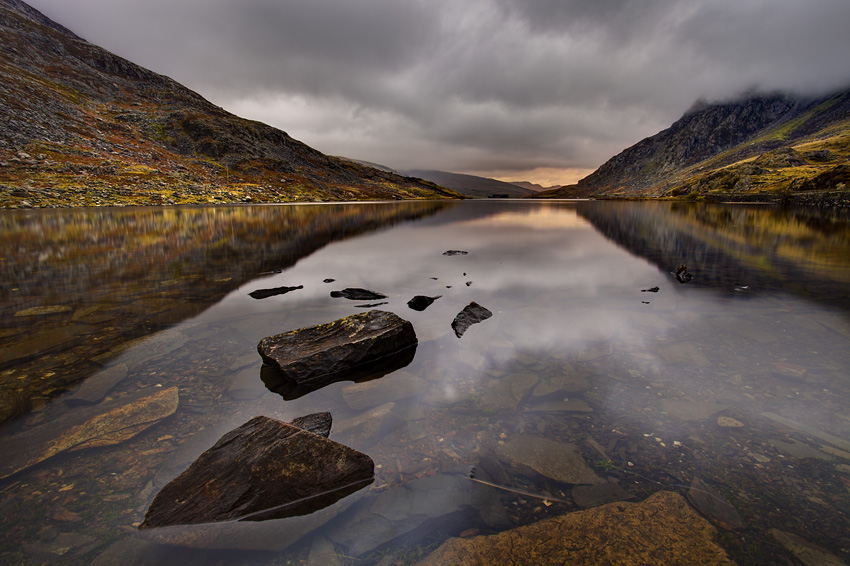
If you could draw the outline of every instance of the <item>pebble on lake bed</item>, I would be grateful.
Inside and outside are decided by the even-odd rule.
[[[717,420],[717,424],[722,427],[729,428],[738,428],[745,427],[743,423],[733,418],[725,416],[720,416]]]

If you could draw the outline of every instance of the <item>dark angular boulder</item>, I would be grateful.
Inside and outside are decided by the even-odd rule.
[[[294,398],[338,381],[356,380],[395,370],[405,366],[412,360],[418,341],[412,324],[392,313],[378,310],[371,310],[343,318],[329,323],[300,329],[265,338],[258,345],[258,350],[265,363],[276,371],[263,371],[262,378],[268,388],[281,394],[286,398]]]
[[[289,287],[288,286],[266,289],[258,289],[248,294],[255,299],[263,299],[279,295],[288,293],[295,290],[303,289],[303,285]]]
[[[176,525],[185,525],[234,520],[266,520],[308,514],[328,506],[373,482],[374,464],[369,456],[306,430],[266,417],[258,416],[223,436],[214,446],[205,452],[186,470],[162,489],[151,503],[140,529]]]
[[[426,296],[418,295],[409,300],[407,304],[410,309],[418,311],[423,311],[429,306],[436,300],[440,298],[441,296],[430,297]]]
[[[442,253],[442,255],[446,256],[467,255],[469,252],[461,250],[446,250],[448,251]]]
[[[330,296],[334,298],[345,298],[350,300],[363,301],[370,301],[383,299],[387,298],[386,295],[365,289],[359,288],[347,288],[340,291],[331,291]]]
[[[460,338],[471,325],[481,322],[492,317],[492,312],[473,301],[468,305],[456,316],[451,325],[457,337]]]
[[[328,439],[332,425],[332,415],[328,412],[321,412],[300,417],[293,420],[290,424],[297,427],[319,435]]]

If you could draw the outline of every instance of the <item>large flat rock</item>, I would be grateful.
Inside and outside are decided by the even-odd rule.
[[[233,520],[264,520],[308,514],[329,506],[372,482],[375,465],[369,456],[301,428],[266,417],[259,416],[226,434],[176,478],[166,485],[152,501],[140,529]]]
[[[97,405],[73,410],[45,424],[19,434],[0,440],[0,453],[4,454],[0,467],[0,479],[44,461],[62,452],[113,445],[127,440],[174,413],[179,405],[178,387],[162,389],[148,389]]]
[[[262,339],[258,345],[258,350],[265,363],[277,370],[283,383],[291,386],[293,390],[310,391],[338,381],[356,380],[374,372],[398,369],[412,360],[412,355],[418,343],[412,324],[392,313],[378,310],[372,310],[339,319],[329,323],[295,330]],[[288,391],[294,398],[299,392]]]
[[[416,566],[538,566],[546,564],[567,564],[575,566],[608,566],[613,564],[635,566],[689,566],[697,564],[704,566],[731,566],[735,564],[715,541],[716,529],[691,508],[680,495],[669,492],[659,492],[640,503],[614,503],[545,520],[494,535],[450,539]]]

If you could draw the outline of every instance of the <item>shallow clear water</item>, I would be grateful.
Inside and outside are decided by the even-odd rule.
[[[90,406],[72,399],[81,383],[110,369],[121,376],[98,403],[142,390],[179,388],[177,412],[119,444],[64,452],[0,479],[0,563],[175,563],[372,564],[387,556],[410,563],[452,535],[498,531],[617,499],[641,500],[660,489],[686,494],[697,477],[736,508],[744,526],[723,536],[723,545],[740,564],[770,563],[786,553],[769,534],[771,528],[793,533],[848,560],[850,544],[850,222],[836,211],[786,210],[755,206],[691,204],[487,201],[448,204],[406,203],[3,213],[0,372],[10,418],[2,431],[9,439],[29,434],[48,443],[55,424]],[[156,493],[225,433],[259,414],[286,421],[317,411],[333,413],[331,438],[368,454],[376,464],[375,482],[316,516],[257,523],[231,523],[206,533],[192,526],[164,538],[196,547],[164,545],[139,536],[135,528]],[[264,337],[362,312],[367,302],[411,320],[420,343],[410,364],[376,380],[337,383],[288,401],[264,386],[256,344]],[[526,465],[523,448],[545,440],[576,458],[571,467],[609,489],[590,495],[575,480],[540,463]],[[473,300],[494,314],[457,338],[450,322]],[[386,300],[360,302],[330,297],[331,291],[357,286],[387,294]],[[304,288],[257,301],[249,292],[284,286]],[[441,296],[421,313],[406,306],[414,295]],[[673,273],[684,263],[693,279],[682,284]],[[477,477],[514,490],[494,488],[468,479],[473,466]]]

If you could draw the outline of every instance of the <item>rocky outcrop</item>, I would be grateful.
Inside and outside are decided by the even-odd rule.
[[[787,96],[775,95],[771,96],[760,96],[727,103],[696,106],[667,129],[634,145],[611,159],[589,176],[579,181],[578,186],[583,189],[588,188],[598,193],[626,187],[631,191],[647,189],[669,174],[713,156],[747,139],[753,134],[769,126],[794,115],[800,105],[799,101]]]
[[[397,369],[410,362],[418,342],[415,332],[411,323],[390,312],[371,310],[325,324],[304,328],[265,338],[258,345],[258,350],[265,363],[276,371],[266,373],[262,378],[269,388],[291,398],[338,381],[356,380],[365,376]]]
[[[839,182],[829,182],[819,176],[844,160],[832,158],[831,151],[840,148],[850,114],[850,91],[843,90],[815,98],[781,93],[752,95],[717,103],[697,103],[670,127],[633,145],[610,159],[590,175],[575,184],[535,194],[533,198],[673,196],[699,194],[745,201],[791,200],[804,203],[805,190],[834,190]],[[837,195],[825,195],[829,202],[839,204],[848,197],[845,182]],[[798,154],[794,147],[805,142],[817,143],[817,147],[807,155]],[[777,169],[786,169],[780,179],[769,174]]]
[[[327,507],[373,481],[374,463],[367,455],[295,426],[261,416],[253,419],[223,436],[214,446],[205,452],[185,471],[165,486],[153,500],[140,528],[214,522],[238,519],[255,521],[302,515]]]
[[[492,312],[473,301],[468,305],[456,316],[451,325],[457,337],[461,338],[470,326],[488,319],[492,317]]]
[[[131,438],[175,412],[179,404],[178,387],[164,389],[145,389],[133,394],[93,406],[77,409],[52,420],[48,423],[0,441],[0,451],[4,456],[0,465],[0,479],[44,461],[60,453],[118,444]]]
[[[692,509],[681,496],[670,492],[658,492],[639,504],[618,502],[545,520],[494,535],[450,539],[416,566],[441,566],[447,564],[458,566],[538,566],[542,564],[568,564],[576,566],[607,566],[612,564],[645,565],[676,565],[731,566],[735,564],[715,541],[716,529]]]

